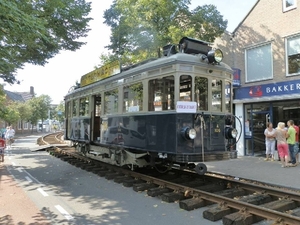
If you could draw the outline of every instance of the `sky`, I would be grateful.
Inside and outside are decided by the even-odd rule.
[[[81,76],[93,70],[100,62],[100,55],[108,51],[104,48],[109,44],[110,28],[103,24],[103,12],[111,6],[113,0],[90,0],[92,3],[92,10],[90,15],[93,19],[89,24],[91,30],[86,38],[81,39],[88,44],[83,46],[78,50],[74,52],[68,51],[62,51],[48,62],[45,66],[38,66],[26,64],[22,70],[18,70],[17,75],[17,79],[21,81],[20,85],[13,85],[5,84],[5,90],[20,92],[29,92],[31,86],[34,87],[34,91],[37,96],[43,95],[50,95],[53,104],[58,104],[64,100],[64,96],[68,93],[69,89],[74,85],[76,81],[80,82]],[[199,5],[212,4],[216,6],[221,15],[228,20],[228,24],[227,31],[232,32],[245,17],[257,0],[249,0],[245,1],[235,0],[191,0],[190,8],[193,9]]]

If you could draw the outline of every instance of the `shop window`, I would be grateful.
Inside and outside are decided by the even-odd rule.
[[[105,92],[105,102],[104,113],[107,114],[113,114],[118,113],[118,89],[116,89],[109,91]]]
[[[299,36],[288,38],[286,42],[287,62],[288,62],[287,69],[287,76],[292,75],[299,74],[300,72],[300,34]]]
[[[271,48],[271,43],[267,44],[256,47],[249,49],[246,50],[246,82],[251,82],[264,80],[273,78],[273,60]]]
[[[192,101],[192,80],[191,76],[186,75],[182,75],[181,77],[180,75],[180,101]]]
[[[149,90],[148,94],[149,96],[148,101],[148,110],[151,111],[173,110],[175,109],[174,98],[174,76],[170,76],[166,77],[150,80],[148,90]]]
[[[77,100],[74,100],[73,103],[72,111],[72,115],[73,117],[77,116],[77,112],[78,104]]]
[[[223,98],[222,92],[222,80],[214,79],[212,81],[212,111],[222,111],[222,96]]]
[[[89,101],[88,97],[84,97],[86,98],[81,98],[80,101],[79,115],[82,116],[89,116]]]
[[[196,76],[195,79],[195,100],[197,103],[197,110],[208,110],[208,79],[203,77],[200,77]]]
[[[123,105],[123,112],[131,112],[142,111],[143,109],[143,87],[142,83],[136,83],[138,84],[133,84],[126,86],[124,86],[123,93],[124,98]]]
[[[297,6],[297,0],[283,0],[283,12],[285,12],[296,8]]]

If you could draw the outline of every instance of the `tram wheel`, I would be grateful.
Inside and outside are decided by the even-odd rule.
[[[207,166],[203,163],[198,163],[195,168],[195,171],[200,175],[204,175],[207,171]]]

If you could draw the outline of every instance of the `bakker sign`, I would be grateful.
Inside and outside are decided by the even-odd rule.
[[[293,80],[293,81],[274,83],[261,85],[251,86],[247,87],[237,88],[235,94],[235,99],[255,98],[260,97],[269,97],[281,95],[292,94],[296,94],[300,93],[300,80]]]

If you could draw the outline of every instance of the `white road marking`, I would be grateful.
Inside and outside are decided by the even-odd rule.
[[[23,172],[22,168],[18,168],[16,169],[20,172]]]
[[[73,218],[66,210],[59,205],[55,205],[55,208],[68,220],[72,220]]]
[[[32,182],[32,179],[30,177],[26,176],[25,175],[25,179],[29,182]]]
[[[42,183],[38,181],[38,180],[25,170],[23,171],[27,174],[28,174],[29,177],[36,182],[40,184]]]
[[[45,197],[50,196],[41,188],[36,189]]]

